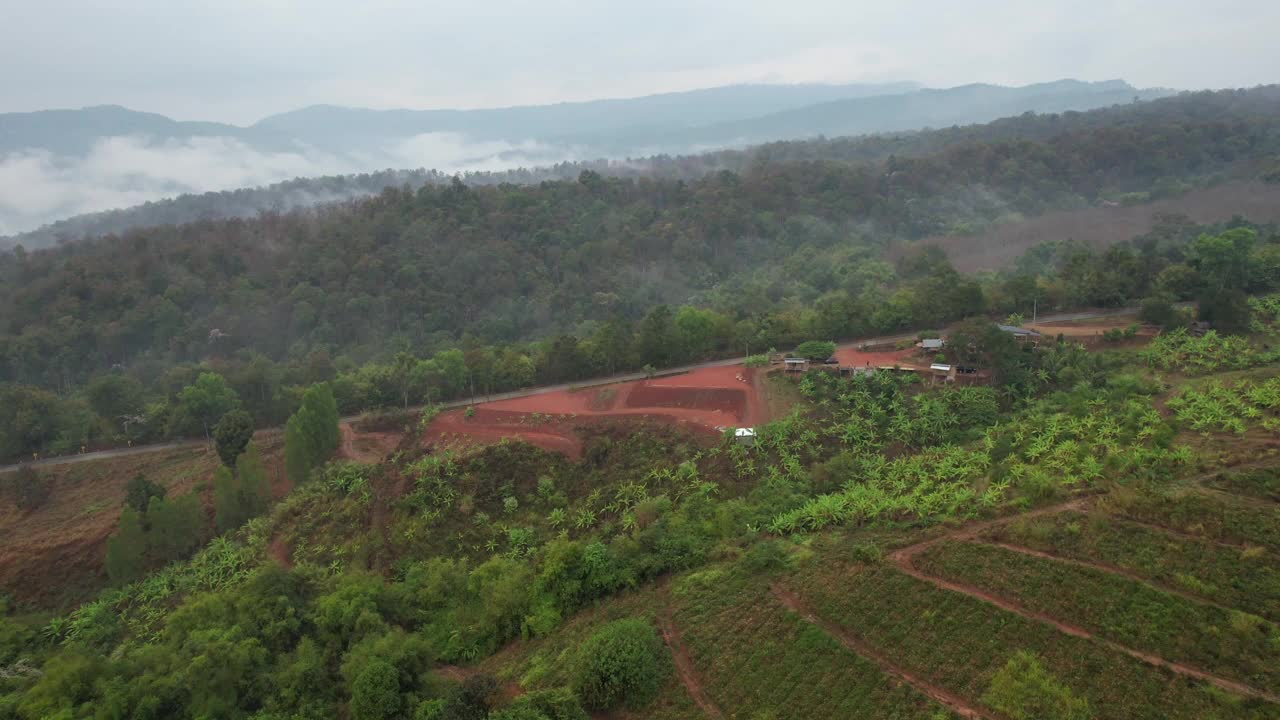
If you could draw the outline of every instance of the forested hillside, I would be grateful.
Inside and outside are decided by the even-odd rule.
[[[385,191],[377,197],[320,210],[147,229],[49,250],[0,254],[0,376],[10,407],[24,408],[4,434],[7,457],[45,448],[72,449],[103,437],[201,434],[197,419],[177,398],[206,369],[225,375],[260,423],[279,423],[296,405],[300,385],[338,376],[337,395],[344,411],[455,396],[465,388],[487,391],[683,361],[797,342],[807,336],[835,338],[937,326],[976,313],[1122,304],[1146,298],[1167,266],[1186,266],[1187,277],[1162,286],[1175,300],[1195,296],[1197,259],[1183,249],[1202,229],[1168,222],[1145,245],[1096,254],[1072,244],[1054,246],[1057,260],[982,281],[957,274],[938,251],[911,252],[913,238],[1132,195],[1166,195],[1225,176],[1258,174],[1258,160],[1280,152],[1280,115],[1260,112],[1277,94],[1266,91],[1198,97],[1245,110],[1223,120],[1185,109],[1139,125],[1083,127],[1040,140],[960,141],[937,153],[867,162],[769,160],[693,179],[608,178],[586,170],[576,180],[528,185],[469,186],[461,182]],[[92,411],[84,387],[143,380],[147,389],[101,388]],[[1270,246],[1258,247],[1260,267],[1270,268]],[[1274,282],[1265,269],[1256,280],[1260,290]],[[884,261],[891,245],[900,262]]]
[[[469,186],[510,183],[529,184],[550,180],[572,180],[586,169],[612,177],[648,177],[692,180],[720,170],[742,171],[760,162],[811,160],[853,162],[882,160],[892,155],[903,157],[936,154],[953,146],[977,142],[1024,140],[1044,141],[1063,134],[1107,128],[1136,128],[1156,123],[1193,125],[1212,120],[1223,122],[1273,116],[1280,105],[1280,89],[1270,86],[1251,90],[1190,93],[1144,102],[1127,102],[1084,112],[1027,113],[983,124],[867,136],[772,142],[748,148],[687,155],[660,155],[622,160],[596,159],[496,172],[467,172],[460,175]],[[449,184],[453,176],[432,170],[404,170],[355,175],[297,179],[266,187],[180,196],[135,207],[79,216],[56,222],[34,231],[0,239],[0,247],[19,243],[30,249],[93,235],[123,232],[136,227],[235,217],[252,217],[261,212],[280,211],[374,194],[389,185]]]

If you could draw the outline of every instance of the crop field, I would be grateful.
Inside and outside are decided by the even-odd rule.
[[[683,628],[684,641],[711,699],[729,718],[945,718],[953,715],[919,691],[883,673],[876,664],[844,647],[838,640],[786,608],[760,579],[744,579],[720,570],[710,570],[681,580],[672,590],[675,600],[674,621]]]
[[[758,425],[766,420],[768,403],[761,403],[763,372],[735,365],[700,369],[672,376],[574,390],[549,392],[513,399],[484,403],[439,414],[426,429],[423,441],[436,446],[459,446],[495,443],[507,438],[520,440],[577,459],[583,450],[579,427],[625,419],[654,420],[717,435],[726,428]]]
[[[990,593],[1013,602],[1033,613],[1046,615],[1125,646],[1218,675],[1280,697],[1280,628],[1257,616],[1176,596],[1124,577],[1093,569],[1028,555],[985,544],[960,542],[935,545],[915,557],[914,564],[920,571]]]
[[[1065,633],[1051,624],[1019,615],[972,595],[943,588],[886,565],[859,566],[828,559],[788,579],[792,589],[807,601],[816,613],[860,637],[903,666],[914,669],[947,690],[980,703],[996,676],[1021,650],[1033,654],[1053,678],[1075,696],[1087,702],[1091,718],[1124,720],[1280,718],[1280,705],[1234,695],[1196,679],[1183,677],[1088,639]]]
[[[1165,493],[1138,493],[1116,492],[1107,497],[1103,506],[1107,511],[1124,518],[1167,528],[1173,531],[1231,545],[1244,547],[1257,546],[1273,552],[1280,551],[1280,509],[1272,503],[1190,488],[1178,488]]]
[[[1205,484],[1209,487],[1233,494],[1269,500],[1280,504],[1280,468],[1258,468],[1234,472],[1224,472],[1209,479]]]
[[[1156,584],[1274,620],[1280,620],[1280,555],[1260,549],[1248,552],[1192,537],[1176,535],[1102,514],[1067,511],[1059,514],[1005,524],[984,534],[984,539],[1007,543],[1066,558],[1113,567],[1122,572],[1149,580]]]

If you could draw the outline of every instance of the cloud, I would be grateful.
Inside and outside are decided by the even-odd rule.
[[[294,151],[264,151],[230,137],[203,137],[163,142],[140,136],[119,136],[100,139],[85,157],[55,156],[44,150],[24,150],[0,159],[0,236],[31,230],[41,225],[78,214],[122,208],[177,195],[260,186],[294,178],[376,171],[387,168],[434,168],[444,172],[493,171],[574,159],[572,151],[533,142],[471,141],[456,133],[431,133],[393,141],[350,154],[338,155],[304,147]]]

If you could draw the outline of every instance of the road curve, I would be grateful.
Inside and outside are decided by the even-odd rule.
[[[544,393],[582,389],[622,382],[642,380],[650,376],[643,372],[631,372],[560,384],[540,386],[440,403],[441,407],[448,409],[479,403],[520,398]],[[35,468],[47,467],[185,448],[196,448],[205,444],[204,440],[186,440],[97,451],[81,454],[44,459],[32,462],[0,466],[0,473],[14,471],[25,465]],[[1137,313],[1138,307],[1116,308],[1039,316],[1036,320],[1036,324],[1095,319]],[[703,368],[731,366],[743,362],[741,357],[728,358],[685,365],[661,370],[657,375],[661,376],[679,374]],[[901,334],[857,339],[839,343],[839,348],[849,348],[867,344],[892,343],[917,337],[919,330]],[[361,414],[343,417],[342,422],[353,422],[359,419]],[[409,409],[416,410],[423,406],[415,406]]]

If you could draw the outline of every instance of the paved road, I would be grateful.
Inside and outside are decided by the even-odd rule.
[[[543,393],[587,388],[610,384],[644,379],[649,376],[642,372],[633,372],[553,385],[541,386],[441,403],[444,408],[463,407],[478,402],[486,402],[519,398]],[[143,454],[183,448],[198,448],[206,443],[201,440],[171,442],[108,450],[46,459],[26,464],[37,468]],[[1087,311],[1040,316],[1035,322],[1040,323],[1095,319],[1137,313],[1137,308],[1130,307],[1107,310]],[[729,366],[743,362],[741,356],[697,363],[662,370],[657,376],[679,374],[702,368]],[[917,337],[919,331],[895,335],[858,339],[838,344],[843,348],[855,347],[866,344],[887,344]],[[0,473],[18,469],[20,464],[0,466]],[[342,418],[343,423],[359,420],[360,414]],[[263,432],[279,432],[278,427]],[[417,411],[421,406],[410,408]]]

